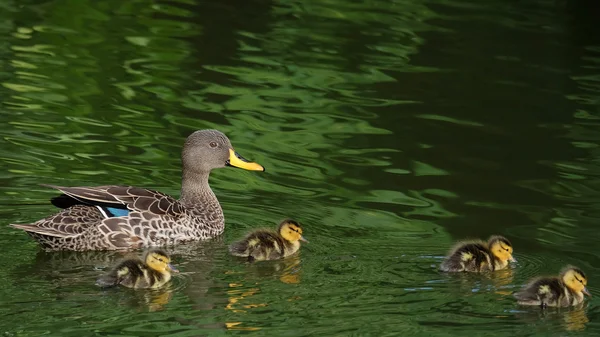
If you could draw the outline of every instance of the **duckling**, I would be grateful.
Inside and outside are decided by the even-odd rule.
[[[563,307],[574,306],[582,303],[584,299],[584,295],[591,296],[586,287],[587,283],[587,278],[584,272],[579,268],[572,266],[566,266],[560,273],[558,277],[542,277],[533,279],[520,291],[514,294],[520,305],[538,305],[544,308],[549,306],[554,307]]]
[[[139,289],[142,288],[159,288],[168,282],[171,278],[171,272],[179,272],[170,263],[170,258],[167,253],[162,250],[154,249],[146,252],[142,260],[135,258],[126,259],[122,261],[109,272],[97,279],[96,285],[103,287],[110,287],[118,285],[122,285],[126,287]]]
[[[440,271],[451,272],[481,272],[487,270],[493,271],[503,269],[507,267],[509,262],[516,262],[512,255],[513,251],[513,247],[509,240],[502,236],[491,236],[487,242],[479,241],[460,242],[451,249],[450,252],[440,267]]]
[[[229,250],[233,256],[247,257],[249,262],[256,261],[281,259],[291,255],[298,251],[300,247],[300,241],[308,242],[302,235],[303,230],[300,224],[296,221],[290,219],[286,219],[279,224],[277,232],[269,230],[257,230],[250,233],[243,239],[230,245]]]

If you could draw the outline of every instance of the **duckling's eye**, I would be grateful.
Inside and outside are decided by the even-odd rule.
[[[583,280],[581,280],[576,277],[574,278],[578,281],[582,284],[583,284]]]
[[[218,146],[217,142],[211,141],[213,142],[209,142],[211,143],[209,144],[211,148],[214,148]]]

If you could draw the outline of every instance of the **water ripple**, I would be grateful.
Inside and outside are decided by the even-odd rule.
[[[29,237],[4,225],[0,231],[7,264],[0,272],[2,332],[6,334],[80,336],[89,333],[176,336],[255,332],[268,335],[409,335],[514,334],[516,328],[524,335],[577,331],[595,334],[595,306],[543,312],[517,307],[510,294],[536,275],[555,274],[565,263],[577,264],[589,273],[592,293],[600,291],[594,280],[600,260],[591,248],[600,238],[596,228],[598,199],[598,47],[591,43],[579,46],[590,35],[579,32],[586,22],[574,8],[558,11],[553,4],[462,1],[285,1],[226,4],[192,0],[65,3],[54,1],[18,6],[9,1],[0,3],[0,94],[0,157],[5,169],[0,172],[0,217],[7,223],[29,223],[54,211],[48,200],[57,193],[38,184],[88,185],[133,184],[179,195],[181,146],[186,136],[197,129],[216,128],[226,133],[239,153],[268,167],[263,174],[230,169],[215,170],[210,182],[223,206],[227,228],[223,236],[210,242],[184,245],[170,252],[181,271],[166,288],[156,291],[135,291],[120,288],[102,291],[93,286],[93,280],[122,256],[117,253],[42,253]],[[507,235],[513,241],[518,262],[513,268],[490,275],[448,275],[436,271],[447,248],[459,237],[487,235],[492,232]],[[226,245],[256,227],[274,228],[286,216],[300,220],[311,243],[303,245],[298,255],[282,261],[251,264],[229,256]]]

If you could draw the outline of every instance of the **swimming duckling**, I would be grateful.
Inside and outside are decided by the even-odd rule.
[[[477,241],[461,242],[451,249],[450,252],[440,267],[440,271],[451,272],[481,272],[487,270],[493,271],[506,268],[509,262],[516,262],[512,255],[513,251],[513,247],[509,240],[501,236],[491,236],[487,243],[482,241]]]
[[[291,255],[298,251],[300,247],[300,241],[308,242],[302,235],[302,226],[296,221],[288,219],[281,222],[276,232],[269,230],[258,230],[250,233],[243,239],[230,245],[229,250],[233,256],[247,257],[250,262],[254,261],[271,260],[280,259]]]
[[[514,294],[520,305],[539,305],[543,308],[550,306],[553,307],[563,307],[574,306],[584,301],[584,295],[592,296],[586,288],[587,282],[587,278],[584,272],[579,268],[572,266],[566,266],[560,273],[558,277],[542,277],[533,279],[520,291]]]
[[[98,278],[96,285],[103,287],[109,287],[119,285],[131,288],[158,288],[167,283],[171,278],[171,272],[179,272],[170,263],[170,257],[163,251],[158,249],[154,249],[146,252],[142,260],[135,258],[126,259],[122,261],[108,273]]]

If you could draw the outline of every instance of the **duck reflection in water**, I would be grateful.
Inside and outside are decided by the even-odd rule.
[[[558,308],[554,307],[543,310],[539,310],[539,307],[522,307],[523,310],[515,316],[525,324],[539,324],[540,322],[553,323],[567,331],[581,331],[585,330],[589,321],[586,311],[588,304],[586,301],[575,306],[564,308]]]
[[[297,254],[284,259],[258,264],[254,264],[248,265],[248,271],[258,278],[261,278],[273,276],[278,277],[281,282],[288,284],[298,284],[301,280],[301,261],[300,256]]]
[[[513,269],[503,269],[497,271],[493,273],[488,273],[484,274],[486,278],[490,280],[496,289],[495,293],[502,295],[510,295],[512,291],[510,287],[513,281],[514,273]]]
[[[296,284],[300,283],[301,267],[301,259],[297,254],[281,260],[264,262],[259,264],[253,263],[246,265],[246,272],[228,272],[228,274],[239,274],[244,283],[229,283],[229,290],[227,290],[228,302],[225,308],[236,313],[246,313],[252,309],[266,307],[269,305],[261,300],[253,300],[253,297],[261,292],[260,282],[266,278],[275,277],[285,284]],[[226,327],[230,330],[257,330],[261,328],[243,326],[243,322],[227,322]],[[294,297],[289,299],[290,301],[298,299]],[[253,286],[249,287],[245,284],[252,284]]]
[[[564,312],[563,321],[563,325],[566,330],[571,331],[581,331],[585,330],[587,322],[589,324],[589,319],[586,313],[585,307],[589,304],[585,303],[582,303]]]
[[[504,269],[493,272],[486,272],[475,275],[471,273],[459,273],[447,274],[448,278],[458,281],[458,286],[462,293],[478,296],[478,289],[489,289],[495,293],[501,295],[509,296],[512,292],[511,285],[514,277],[514,273],[513,269]]]
[[[128,292],[133,296],[127,298],[123,304],[132,307],[140,309],[145,308],[150,312],[154,312],[163,310],[173,297],[173,288],[171,284],[167,284],[159,289],[146,289]]]

